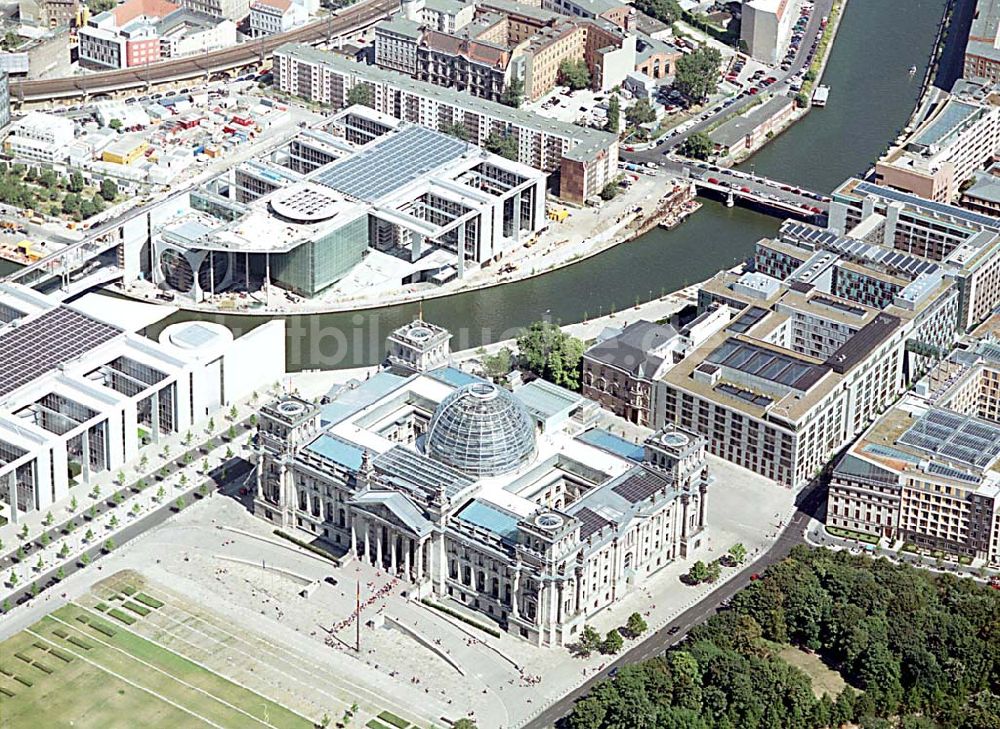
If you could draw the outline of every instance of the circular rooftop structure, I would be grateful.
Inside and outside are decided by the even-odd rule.
[[[176,323],[167,327],[160,333],[159,340],[160,344],[167,344],[194,354],[205,355],[222,350],[232,342],[234,338],[232,331],[223,325],[214,322],[198,321]]]
[[[535,431],[533,422],[521,404],[506,390],[485,382],[475,382],[453,392],[438,405],[432,418],[426,438],[426,450],[428,455],[475,477],[497,476],[515,470],[535,455]]]
[[[676,431],[672,431],[662,434],[660,437],[660,441],[663,445],[680,448],[689,445],[690,441],[689,436]]]
[[[294,223],[307,224],[324,221],[334,217],[340,209],[342,198],[330,189],[313,183],[298,183],[290,186],[273,194],[269,202],[272,211],[279,216]]]

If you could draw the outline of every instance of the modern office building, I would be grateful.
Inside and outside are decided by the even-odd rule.
[[[977,0],[974,15],[965,50],[963,73],[964,78],[982,78],[994,83],[1000,83],[1000,2],[996,0]]]
[[[1000,106],[970,98],[950,97],[939,106],[935,113],[916,129],[903,145],[893,148],[876,163],[875,180],[878,184],[939,202],[953,202],[958,198],[960,186],[974,178],[975,173],[985,167],[1000,150]]]
[[[989,332],[967,341],[900,402],[873,425],[835,466],[830,484],[826,524],[887,539],[891,544],[900,542],[934,552],[938,551],[1000,568],[1000,362],[1000,315]]]
[[[197,299],[230,288],[248,287],[251,279],[311,298],[341,280],[374,249],[399,271],[399,285],[423,281],[442,283],[465,274],[467,267],[495,261],[545,228],[545,174],[447,135],[381,115],[365,107],[351,107],[320,129],[301,130],[293,139],[166,203],[152,228],[150,279],[164,288]]]
[[[74,143],[75,133],[73,120],[42,112],[33,111],[14,124],[4,142],[4,152],[15,161],[53,163],[64,161],[68,156],[70,146]]]
[[[796,3],[792,0],[743,0],[741,7],[742,16],[741,23],[741,42],[745,44],[749,53],[753,58],[768,64],[775,64],[783,53],[785,45],[788,41],[795,15],[794,11]]]
[[[346,105],[348,95],[354,86],[365,85],[371,89],[374,109],[383,114],[434,129],[440,129],[457,124],[464,127],[472,144],[483,146],[492,132],[513,136],[518,142],[518,162],[558,177],[560,196],[572,201],[582,202],[597,193],[617,175],[618,141],[615,135],[545,118],[539,115],[410,78],[394,72],[358,63],[300,44],[284,44],[274,52],[274,74],[276,83],[282,91],[340,109]]]
[[[829,216],[829,230],[845,238],[844,245],[851,245],[850,239],[877,245],[872,251],[878,265],[891,264],[894,254],[936,264],[957,281],[960,293],[959,327],[965,332],[985,319],[1000,302],[1000,219],[856,179],[849,179],[834,191]],[[915,260],[910,267],[920,267],[919,261]]]
[[[591,616],[640,588],[647,578],[677,560],[689,558],[703,546],[708,489],[712,480],[705,462],[703,440],[691,431],[670,427],[651,436],[640,446],[589,426],[597,406],[581,396],[539,380],[510,392],[453,368],[444,366],[405,375],[383,370],[365,382],[333,391],[320,405],[289,397],[265,406],[260,413],[257,491],[253,513],[281,527],[300,530],[357,559],[367,560],[410,584],[417,596],[457,602],[491,620],[511,634],[544,646],[560,646],[575,641]],[[432,330],[422,321],[396,336],[397,343],[412,340],[413,331]],[[419,363],[425,337],[404,360]]]
[[[270,321],[236,340],[226,327],[209,322],[188,322],[169,326],[153,341],[20,286],[0,287],[0,464],[0,505],[6,518],[16,522],[23,513],[47,509],[68,496],[71,484],[87,484],[96,474],[119,469],[136,458],[141,447],[190,428],[281,377],[284,372],[284,323]]]

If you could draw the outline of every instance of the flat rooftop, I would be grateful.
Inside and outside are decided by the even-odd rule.
[[[32,318],[23,320],[15,326],[6,328],[0,332],[0,398],[11,393],[35,379],[123,334],[123,330],[65,306],[59,306]]]
[[[312,178],[316,182],[363,201],[372,202],[389,195],[417,179],[428,175],[469,151],[476,148],[457,138],[416,125],[410,125],[397,132],[371,142],[354,155],[334,162],[318,171]]]

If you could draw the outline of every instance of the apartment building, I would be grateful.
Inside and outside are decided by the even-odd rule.
[[[402,16],[425,27],[445,33],[455,33],[471,22],[475,15],[476,7],[474,3],[468,3],[461,0],[402,0],[401,5]]]
[[[1000,0],[977,0],[974,15],[965,50],[963,72],[964,78],[983,78],[995,83],[1000,82]]]
[[[250,9],[250,0],[179,0],[180,5],[191,10],[219,19],[224,19],[237,22],[248,16]]]
[[[421,24],[400,15],[376,24],[374,31],[374,42],[375,64],[379,67],[412,76],[417,75],[417,51],[424,33]]]
[[[375,111],[436,130],[455,123],[464,126],[471,144],[482,146],[491,133],[514,136],[518,143],[518,161],[531,167],[558,176],[560,196],[579,203],[596,194],[617,175],[618,141],[615,135],[545,118],[539,115],[410,78],[395,72],[361,64],[299,44],[284,44],[274,52],[274,79],[282,91],[340,109],[346,106],[348,92],[356,85],[365,84],[371,88]]]
[[[877,184],[917,195],[927,199],[942,202],[953,202],[958,198],[960,186],[974,177],[1000,150],[1000,108],[991,102],[953,96],[939,106],[936,112],[915,130],[904,144],[891,150],[876,163],[875,178]]]
[[[503,46],[476,39],[471,39],[432,30],[424,34],[417,48],[415,79],[495,102],[501,101],[510,77],[511,52]]]
[[[828,525],[981,562],[1000,567],[1000,347],[1000,317],[995,317],[991,330],[967,341],[898,404],[878,420],[836,465],[831,479],[826,520]]]
[[[960,328],[967,331],[985,319],[1000,302],[1000,220],[994,217],[855,179],[849,179],[834,191],[829,220],[830,233],[846,233],[845,238],[858,239],[879,246],[872,255],[881,252],[879,262],[891,262],[892,257],[885,249],[936,264],[957,281],[960,294]]]
[[[546,10],[559,13],[577,18],[606,20],[625,30],[634,30],[636,23],[636,11],[631,5],[615,0],[542,0],[541,7]]]
[[[249,22],[251,37],[262,37],[288,31],[308,21],[310,10],[305,2],[293,0],[253,0],[250,5]]]

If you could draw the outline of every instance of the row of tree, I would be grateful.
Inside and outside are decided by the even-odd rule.
[[[931,729],[938,726],[960,729],[1000,729],[1000,594],[971,580],[932,574],[913,567],[836,552],[796,547],[791,555],[733,598],[731,609],[714,616],[661,658],[623,668],[614,680],[602,683],[578,703],[566,723],[572,729],[694,729],[716,727],[811,729],[857,725],[867,728]],[[787,643],[816,652],[828,667],[837,670],[849,684],[839,695],[816,698],[809,678],[777,655]]]

